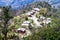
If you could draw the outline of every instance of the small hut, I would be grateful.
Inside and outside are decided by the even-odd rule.
[[[34,11],[40,12],[40,9],[38,8],[33,8]]]
[[[25,28],[18,28],[17,31],[18,33],[23,34],[26,32]]]
[[[29,29],[30,23],[29,21],[26,21],[22,23],[21,26],[25,28]]]

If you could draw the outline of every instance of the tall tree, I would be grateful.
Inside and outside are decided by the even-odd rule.
[[[5,37],[4,40],[7,40],[7,35],[8,29],[7,31],[8,26],[9,25],[7,25],[9,20],[13,18],[13,16],[11,16],[9,12],[11,7],[9,6],[5,7],[3,7],[1,8],[2,12],[2,16],[0,18],[3,19],[4,22],[3,23],[2,33],[3,33]]]
[[[47,14],[47,8],[41,8],[40,11],[40,13],[44,15],[45,17]]]

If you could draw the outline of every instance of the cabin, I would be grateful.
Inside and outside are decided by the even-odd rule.
[[[40,9],[38,8],[33,8],[34,11],[40,12]]]
[[[44,16],[40,16],[40,21],[42,21],[46,18]]]
[[[48,18],[44,20],[43,21],[44,24],[48,24],[51,23],[51,18]]]
[[[24,21],[26,22],[23,22],[21,26],[24,28],[28,29],[32,29],[32,27],[29,21]]]
[[[29,26],[30,22],[28,21],[23,22],[21,25],[24,26]]]
[[[30,22],[28,21],[26,21],[22,23],[21,26],[28,29],[28,28],[30,24]]]
[[[51,20],[51,18],[47,18],[47,20]]]
[[[18,33],[23,34],[27,31],[26,30],[25,28],[18,28],[17,31]]]
[[[2,9],[0,7],[0,16],[2,16]]]
[[[25,14],[28,15],[26,16],[32,17],[33,12],[29,12]]]
[[[36,12],[37,11],[31,10],[32,13],[33,11],[32,15],[34,15]]]
[[[0,7],[0,12],[2,12],[2,9]]]

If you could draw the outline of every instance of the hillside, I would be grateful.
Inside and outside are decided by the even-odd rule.
[[[43,7],[48,9],[48,11],[51,11],[51,5],[46,2],[42,2],[38,1],[40,2],[34,2],[29,5],[26,6],[21,9],[21,13],[24,13],[25,11],[25,13],[33,9],[34,8],[39,8]]]
[[[0,0],[0,6],[7,6],[11,5],[13,9],[18,9],[25,6],[30,4],[31,3],[35,2],[36,1],[40,1],[41,3],[42,0]],[[60,0],[43,0],[43,1],[47,2],[53,6],[54,6],[57,8],[60,4]],[[57,6],[55,6],[55,5],[56,5]]]
[[[16,8],[19,10],[15,10],[15,7],[14,7],[13,11],[11,8],[13,8],[11,6],[7,6],[0,7],[0,40],[60,40],[60,8],[56,9],[55,7],[52,7],[52,5],[44,1],[43,2],[38,0],[37,2],[37,0],[32,3],[30,3],[30,2],[33,2],[29,0],[29,3],[29,5],[28,3],[25,7],[24,4],[22,8],[21,6],[21,9],[19,8],[20,6],[17,2],[15,3],[19,5],[13,5],[16,6]],[[10,1],[11,0],[6,0],[6,1],[2,0],[0,0],[6,2],[7,1],[7,4],[8,5],[8,4]],[[27,1],[23,0],[21,0],[27,3],[28,0]],[[13,0],[10,2],[12,3],[13,1]],[[18,1],[21,2],[20,0]],[[19,0],[15,0],[17,1]]]
[[[15,17],[13,15],[10,15],[11,11],[10,12],[8,7],[5,8],[5,7],[2,8],[3,12],[2,12],[2,16],[0,16],[1,19],[0,19],[0,38],[1,40],[40,40],[41,39],[41,40],[51,40],[52,39],[52,40],[59,40],[60,39],[60,35],[59,34],[60,34],[60,9],[57,9],[57,11],[54,9],[54,11],[52,10],[52,11],[50,11],[50,12],[47,10],[47,8],[43,8],[42,6],[41,8],[34,8],[33,9],[25,13],[23,12],[24,13],[19,15],[19,16],[15,16]],[[51,15],[47,15],[47,14],[50,14],[50,12],[52,13]],[[55,13],[53,14],[53,13]],[[53,35],[52,35],[53,34]]]

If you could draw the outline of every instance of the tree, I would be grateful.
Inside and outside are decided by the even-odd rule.
[[[7,35],[8,31],[7,27],[8,29],[8,21],[14,17],[12,16],[11,16],[9,12],[11,7],[9,6],[5,7],[3,7],[1,8],[2,12],[2,15],[0,17],[2,19],[1,22],[3,20],[4,21],[3,24],[2,29],[2,33],[4,36],[4,40],[7,40]]]
[[[38,29],[40,30],[36,33],[32,34],[32,35],[22,39],[26,40],[60,40],[60,37],[59,33],[60,35],[60,30],[58,31],[57,32],[54,28],[50,27],[48,28],[44,28]],[[56,26],[56,28],[57,28],[57,27]],[[34,34],[35,34],[35,35],[34,36]]]
[[[45,16],[47,15],[47,8],[41,8],[40,11],[41,15],[42,13],[44,17]]]

